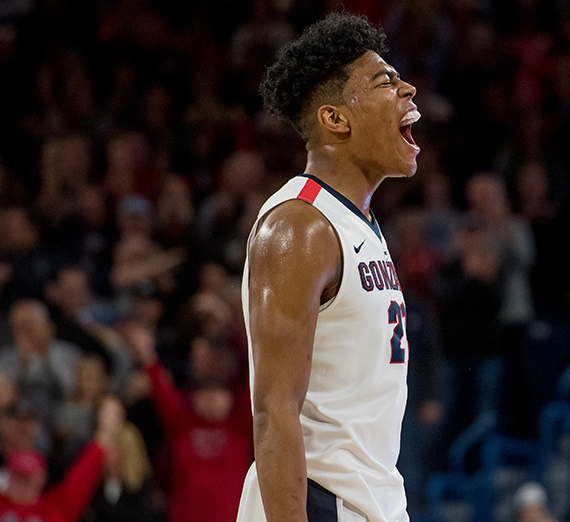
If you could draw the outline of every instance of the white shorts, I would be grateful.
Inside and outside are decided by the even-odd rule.
[[[330,493],[325,490],[322,492],[318,489],[313,487],[309,487],[309,495],[308,504],[325,502],[333,503],[332,510],[327,510],[327,514],[323,514],[324,510],[317,512],[309,510],[309,522],[365,522],[368,520],[366,516],[348,503]],[[237,522],[266,522],[257,476],[256,467],[254,462],[248,472],[245,480],[238,513]]]

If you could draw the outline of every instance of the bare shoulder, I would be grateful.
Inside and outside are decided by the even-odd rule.
[[[273,259],[277,261],[293,257],[305,264],[309,258],[319,262],[326,259],[336,266],[340,257],[340,245],[335,231],[331,224],[320,211],[313,206],[301,200],[289,200],[272,209],[263,219],[250,245],[250,255],[254,258]]]

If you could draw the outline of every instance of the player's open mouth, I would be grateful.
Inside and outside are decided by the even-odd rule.
[[[410,110],[412,111],[407,112],[400,122],[399,130],[404,140],[412,147],[419,152],[420,149],[413,139],[411,130],[412,124],[416,122],[420,119],[421,115],[417,109]]]

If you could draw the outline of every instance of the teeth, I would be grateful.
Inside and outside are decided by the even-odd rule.
[[[416,122],[420,119],[421,115],[419,111],[417,110],[412,110],[407,113],[402,119],[400,123],[400,126],[404,126],[412,124]]]

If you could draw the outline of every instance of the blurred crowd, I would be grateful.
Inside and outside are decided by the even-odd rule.
[[[56,520],[201,522],[234,520],[243,476],[252,458],[246,343],[240,303],[240,279],[247,235],[262,202],[287,179],[304,171],[305,150],[294,130],[266,115],[256,89],[276,50],[313,21],[342,4],[325,0],[215,0],[183,3],[172,0],[2,0],[0,8],[0,410],[0,515],[52,521],[58,502],[37,500],[45,487],[85,486],[75,506]],[[570,2],[562,0],[345,0],[342,7],[384,25],[391,50],[387,59],[418,91],[415,100],[422,114],[413,138],[422,148],[415,178],[383,182],[372,205],[388,241],[407,300],[410,346],[409,406],[403,429],[402,471],[407,481],[411,510],[422,506],[426,476],[434,470],[447,470],[448,447],[483,412],[499,412],[503,432],[517,438],[535,438],[540,407],[553,396],[558,377],[570,363],[570,252],[565,243],[569,223],[570,167]],[[84,464],[96,447],[101,405],[113,400],[122,426],[113,427],[104,465]],[[93,485],[72,478],[86,470],[95,476]]]

